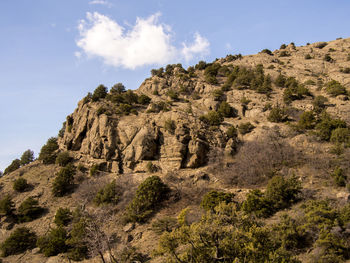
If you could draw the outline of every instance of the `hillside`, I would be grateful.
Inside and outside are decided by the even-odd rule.
[[[185,70],[180,64],[152,70],[152,76],[144,81],[136,91],[129,91],[120,82],[109,90],[102,85],[79,102],[75,111],[68,116],[57,138],[51,138],[43,148],[38,159],[4,175],[0,180],[0,242],[5,242],[19,227],[26,227],[35,233],[38,242],[32,242],[20,251],[9,252],[2,246],[3,255],[2,262],[69,262],[79,259],[83,262],[210,262],[345,262],[350,259],[350,186],[348,182],[350,147],[350,38],[297,47],[292,43],[274,51],[264,50],[253,56],[229,55],[211,63],[201,62]],[[58,208],[69,208],[72,213],[65,211],[67,222],[60,224],[54,219]],[[13,184],[19,178],[27,180],[28,185],[14,191]],[[33,202],[25,208],[20,204],[30,196]]]

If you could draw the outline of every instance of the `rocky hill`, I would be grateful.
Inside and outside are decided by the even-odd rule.
[[[57,138],[51,138],[42,149],[38,160],[25,165],[13,165],[0,180],[0,241],[2,245],[3,262],[70,262],[78,259],[87,262],[201,262],[344,262],[350,258],[350,200],[348,178],[350,150],[350,106],[349,102],[350,74],[350,39],[338,39],[330,42],[323,42],[297,47],[292,43],[274,51],[265,49],[255,55],[230,55],[210,63],[202,62],[185,70],[180,63],[152,70],[152,76],[144,81],[137,91],[126,90],[122,84],[116,84],[109,90],[102,85],[79,102],[76,110],[68,116]],[[22,248],[16,242],[16,233],[19,239],[28,241]],[[29,231],[25,238],[15,231],[26,233],[24,227]]]

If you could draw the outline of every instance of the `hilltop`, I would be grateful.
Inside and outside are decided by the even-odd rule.
[[[348,182],[350,133],[350,39],[338,39],[333,41],[315,43],[297,47],[292,43],[273,51],[265,49],[255,55],[229,55],[209,63],[203,61],[185,70],[180,63],[152,70],[151,75],[136,91],[127,90],[120,82],[109,89],[101,85],[79,102],[75,111],[68,116],[57,138],[50,138],[42,149],[38,159],[25,165],[17,163],[0,178],[0,242],[4,242],[20,227],[28,227],[28,246],[13,252],[3,246],[4,262],[66,262],[79,259],[85,262],[113,261],[118,262],[242,262],[246,259],[250,262],[344,262],[350,259],[350,186]],[[54,217],[59,209],[62,223]],[[14,181],[25,186],[14,187]]]

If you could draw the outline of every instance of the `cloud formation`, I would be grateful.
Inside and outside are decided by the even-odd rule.
[[[209,53],[209,41],[203,37],[198,32],[194,36],[194,42],[189,44],[182,43],[183,48],[176,48],[173,43],[173,33],[170,26],[158,22],[160,13],[157,13],[145,19],[141,18],[137,18],[134,26],[127,30],[116,22],[108,17],[97,12],[87,14],[86,20],[81,20],[78,27],[80,35],[76,45],[81,48],[88,57],[100,57],[105,64],[117,67],[122,67],[130,69],[146,65],[163,65],[170,62],[176,62],[183,59],[187,61],[191,60],[196,56],[202,56]]]
[[[88,3],[91,5],[104,5],[110,7],[113,5],[107,1],[103,0],[93,0]]]

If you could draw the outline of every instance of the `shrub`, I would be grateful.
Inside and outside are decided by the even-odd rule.
[[[116,182],[116,180],[111,181],[113,182],[107,184],[102,188],[98,191],[93,200],[93,201],[96,205],[109,204],[117,204],[119,201],[121,194],[120,189],[118,189]]]
[[[306,111],[302,113],[298,122],[298,128],[303,129],[301,130],[312,129],[315,127],[316,121],[314,114],[312,111]]]
[[[306,54],[304,58],[307,60],[312,59],[311,55],[310,54]]]
[[[227,137],[230,138],[236,138],[237,136],[237,130],[234,126],[230,126],[226,132]]]
[[[156,165],[155,166],[152,162],[148,162],[146,166],[146,169],[148,173],[153,173],[157,172],[158,169]]]
[[[4,175],[8,174],[20,168],[21,164],[20,160],[18,159],[14,159],[16,160],[13,160],[11,164],[4,170]]]
[[[236,196],[232,193],[218,192],[220,191],[218,191],[213,190],[204,195],[204,196],[202,199],[201,204],[200,204],[202,208],[208,211],[214,211],[214,208],[223,202],[227,204],[233,202],[234,202],[234,196]]]
[[[230,106],[231,105],[224,101],[219,105],[218,111],[216,111],[224,117],[231,118],[229,117],[234,117],[236,116],[236,112],[234,108]]]
[[[208,83],[213,84],[217,84],[218,82],[216,77],[220,68],[221,68],[221,65],[217,63],[212,63],[214,64],[207,65],[204,72],[205,79]]]
[[[328,102],[328,99],[325,97],[320,95],[315,97],[312,103],[313,105],[313,109],[316,113],[320,113],[321,112],[326,108],[326,104],[324,103]]]
[[[151,176],[141,183],[138,188],[135,196],[127,208],[127,213],[126,217],[127,221],[136,222],[145,222],[151,215],[159,204],[161,202],[167,198],[167,194],[170,190],[166,184],[164,184],[158,176]]]
[[[40,252],[44,254],[47,257],[54,256],[60,253],[63,253],[67,251],[67,247],[66,243],[67,237],[67,233],[65,229],[61,227],[57,227],[59,228],[54,228],[45,236],[40,237],[37,241],[37,245],[40,249]]]
[[[95,165],[92,165],[89,172],[90,174],[90,176],[94,176],[98,174],[99,172],[99,165],[97,164],[93,164]]]
[[[55,163],[56,162],[57,165],[58,163],[58,165],[63,167],[68,165],[72,160],[72,158],[69,153],[68,151],[63,151],[65,152],[61,152],[57,155]]]
[[[199,61],[198,64],[195,65],[195,69],[198,70],[203,70],[207,67],[207,63],[204,61]]]
[[[245,122],[247,123],[241,123],[238,127],[239,132],[243,135],[244,135],[251,132],[255,127],[256,126],[254,126],[249,122]]]
[[[288,46],[286,44],[282,44],[280,47],[280,49],[284,49]]]
[[[19,222],[29,222],[34,220],[38,218],[42,213],[44,209],[38,205],[38,200],[36,200],[32,197],[29,197],[25,200],[24,200],[18,208],[18,218]]]
[[[171,232],[177,225],[177,221],[175,218],[169,217],[165,217],[158,219],[152,223],[152,230],[159,235],[165,232]]]
[[[161,77],[162,77],[162,76],[164,72],[164,68],[162,67],[158,69],[152,69],[151,72],[152,77],[156,76]]]
[[[59,208],[56,212],[54,220],[54,223],[58,226],[67,226],[72,220],[72,213],[69,208]]]
[[[302,188],[299,180],[294,176],[290,178],[285,178],[281,176],[275,176],[269,180],[266,190],[265,194],[266,200],[272,204],[275,210],[283,209],[288,207],[292,204],[297,201]]]
[[[72,189],[74,185],[74,180],[75,170],[74,166],[70,165],[66,165],[68,166],[61,168],[61,169],[58,173],[52,185],[52,192],[54,196],[58,197],[62,197]]]
[[[260,53],[264,53],[268,55],[273,56],[273,52],[272,54],[271,50],[267,49],[263,49]]]
[[[345,174],[343,169],[337,166],[331,175],[334,179],[335,182],[337,186],[341,187],[345,187],[346,185],[347,176]]]
[[[15,180],[13,184],[13,189],[18,192],[24,192],[27,188],[28,187],[27,180],[23,178],[19,178]]]
[[[280,52],[279,57],[286,57],[291,55],[286,51],[284,50]]]
[[[14,208],[14,204],[11,197],[9,195],[5,195],[1,200],[0,198],[0,214],[5,215],[7,216],[12,215]]]
[[[44,164],[51,164],[55,163],[56,155],[56,153],[55,153],[58,148],[57,139],[56,137],[52,137],[48,139],[46,143],[41,149],[41,150],[39,154],[39,158],[38,159],[43,161]]]
[[[332,57],[331,58],[330,54],[326,53],[328,54],[325,54],[324,59],[324,61],[331,62],[333,62],[334,61]]]
[[[1,256],[4,257],[11,255],[19,254],[24,252],[29,249],[33,249],[35,246],[37,238],[36,234],[25,227],[20,227],[15,230],[0,246],[0,248],[2,252]]]
[[[334,143],[339,144],[344,143],[347,148],[350,144],[350,132],[349,128],[337,128],[333,130],[331,134],[330,141]]]
[[[242,205],[242,210],[246,213],[252,213],[256,215],[258,217],[268,217],[272,215],[273,213],[273,208],[272,208],[270,203],[265,198],[263,193],[259,190],[253,190],[251,191],[250,191]]]
[[[170,133],[172,134],[174,133],[176,128],[176,124],[174,120],[168,119],[167,119],[164,124],[164,129]]]
[[[209,111],[207,114],[200,117],[200,120],[212,126],[216,126],[220,125],[223,120],[223,118],[220,113],[219,113],[215,111]]]
[[[348,67],[347,67],[343,69],[342,68],[341,72],[346,74],[350,74],[350,68]]]
[[[175,101],[177,101],[179,98],[178,93],[172,89],[169,89],[166,93],[167,96],[171,99]]]
[[[315,47],[321,49],[328,45],[328,43],[326,42],[322,42],[318,43]]]
[[[221,101],[223,99],[224,93],[221,89],[217,89],[213,91],[212,94],[214,98],[215,101]]]
[[[346,128],[346,124],[343,120],[339,119],[333,119],[328,113],[324,112],[323,112],[321,116],[319,121],[315,127],[316,131],[316,135],[322,140],[327,141],[329,141],[331,137],[332,131],[338,128]]]
[[[326,92],[330,95],[334,97],[340,95],[346,95],[347,93],[347,91],[345,87],[341,85],[338,81],[332,80],[326,84]]]
[[[101,85],[98,86],[94,91],[92,95],[92,101],[99,101],[97,100],[102,99],[106,97],[108,90],[105,86],[101,84]]]
[[[138,97],[138,103],[144,105],[146,105],[150,103],[151,102],[151,98],[146,95],[142,94]]]
[[[286,114],[286,110],[283,108],[281,108],[278,106],[272,108],[267,118],[270,122],[275,122],[277,123],[286,121],[288,119],[288,115]]]
[[[31,150],[29,149],[23,153],[21,157],[21,165],[25,165],[30,163],[34,161],[34,152]]]
[[[121,94],[125,92],[126,90],[125,86],[121,83],[116,83],[118,84],[113,85],[110,90],[110,92],[112,95],[115,94]]]
[[[279,74],[277,78],[276,78],[274,82],[276,86],[280,87],[284,87],[286,83],[286,77],[284,75],[280,74]]]

